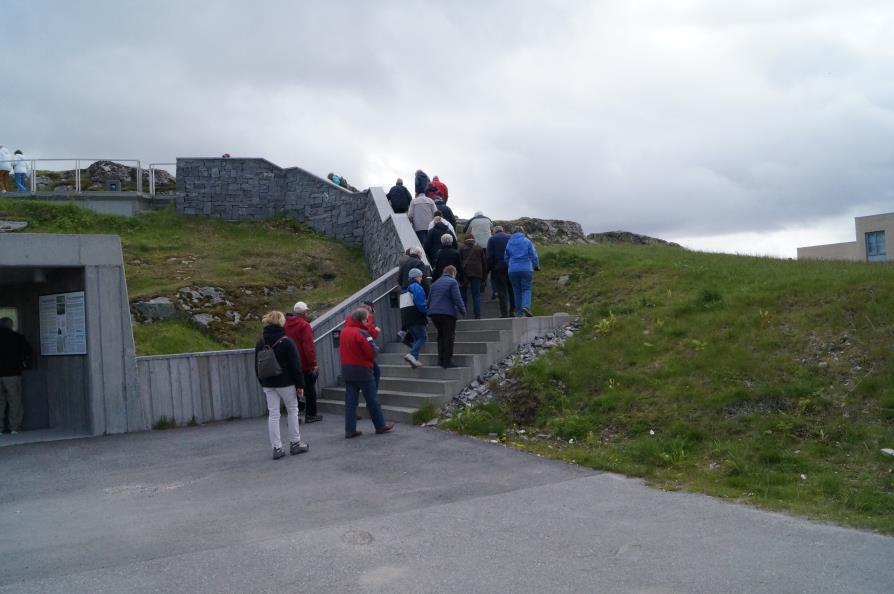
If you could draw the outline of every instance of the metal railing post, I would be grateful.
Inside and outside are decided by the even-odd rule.
[[[80,195],[81,191],[80,167],[80,161],[76,159],[75,163],[76,167],[75,168],[75,192]]]
[[[136,185],[138,193],[142,193],[142,161],[137,161],[136,171],[137,173],[137,183]]]
[[[36,176],[36,165],[35,167],[37,161],[32,159],[31,161],[30,176],[30,182],[31,191],[34,195],[37,191]]]
[[[154,167],[151,163],[149,166],[149,193],[150,197],[155,197],[155,182]]]

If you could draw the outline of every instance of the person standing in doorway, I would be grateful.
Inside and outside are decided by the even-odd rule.
[[[304,398],[306,403],[305,412],[305,423],[311,423],[321,421],[323,417],[317,413],[317,402],[316,383],[319,371],[314,344],[313,330],[307,318],[308,314],[308,306],[304,301],[298,301],[293,307],[293,313],[286,314],[285,333],[295,344],[299,353],[304,385]]]
[[[257,378],[265,393],[268,410],[268,433],[273,451],[273,459],[277,460],[285,456],[282,446],[280,431],[280,402],[284,404],[287,410],[290,447],[290,454],[294,455],[307,452],[309,448],[308,444],[300,442],[298,400],[303,391],[303,376],[297,347],[284,332],[285,316],[281,311],[270,311],[261,318],[264,326],[261,340],[257,342],[255,349],[255,366]]]
[[[29,171],[28,162],[24,159],[22,150],[16,150],[14,156],[14,160],[13,167],[17,192],[26,192],[25,181]]]
[[[348,317],[339,339],[339,350],[342,373],[345,383],[345,438],[349,439],[359,436],[363,433],[356,429],[356,417],[359,395],[363,394],[369,414],[377,434],[389,432],[394,428],[394,423],[385,421],[379,401],[373,374],[374,363],[379,350],[366,328],[368,313],[365,308],[358,308]]]
[[[31,366],[32,348],[23,335],[14,331],[12,319],[5,317],[0,319],[0,435],[8,409],[8,421],[11,434],[16,435],[21,429],[24,413],[22,403],[22,371]]]
[[[429,314],[438,332],[438,353],[439,365],[444,368],[451,368],[456,367],[452,361],[456,326],[458,314],[464,316],[466,312],[466,306],[460,293],[459,285],[455,279],[458,270],[453,266],[447,266],[439,279],[432,284],[429,299]]]
[[[9,190],[9,179],[14,170],[14,164],[13,157],[8,148],[7,148],[2,144],[0,144],[0,192],[4,193]]]
[[[533,271],[540,269],[539,258],[532,242],[526,237],[523,227],[517,226],[507,244],[505,250],[504,258],[508,265],[508,274],[514,293],[516,317],[532,317],[531,306],[531,298],[533,279]]]

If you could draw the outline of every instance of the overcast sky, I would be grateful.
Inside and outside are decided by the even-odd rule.
[[[409,181],[417,167],[442,177],[461,216],[480,209],[495,218],[531,216],[577,220],[587,232],[623,229],[678,241],[695,248],[794,257],[796,246],[854,240],[853,216],[894,210],[894,1],[857,0],[520,1],[376,2],[179,1],[175,2],[3,0],[4,44],[8,51],[0,89],[5,115],[0,141],[33,157],[134,157],[147,162],[223,154],[264,157],[282,166],[299,166],[324,176],[330,171],[345,175],[354,186],[390,186],[398,175]]]

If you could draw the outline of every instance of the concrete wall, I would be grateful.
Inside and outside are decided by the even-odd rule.
[[[157,197],[153,198],[132,192],[121,193],[103,192],[90,192],[89,194],[71,195],[55,193],[19,194],[10,196],[16,199],[31,199],[57,203],[72,203],[80,207],[89,209],[102,214],[109,214],[121,216],[132,216],[145,211],[164,208],[174,203],[173,197]]]
[[[0,235],[0,276],[32,269],[70,269],[76,271],[51,282],[16,283],[24,297],[23,310],[33,312],[37,308],[36,295],[84,289],[86,304],[87,355],[48,357],[42,362],[50,405],[50,421],[76,426],[91,434],[117,433],[149,428],[146,410],[137,388],[135,353],[120,239],[116,236],[100,236],[15,233]],[[87,404],[77,398],[83,386]],[[56,398],[65,401],[53,404]]]
[[[285,214],[326,236],[363,248],[370,273],[375,278],[396,265],[400,254],[409,247],[420,245],[405,214],[394,214],[381,188],[374,188],[360,192],[350,192],[324,179],[297,167],[284,169],[262,159],[178,158],[177,163],[177,211],[184,215],[222,218],[230,220],[263,219],[279,214]]]
[[[845,242],[841,243],[802,247],[797,248],[797,258],[802,259],[825,260],[860,260],[857,248],[856,242]],[[863,248],[865,258],[865,244]]]

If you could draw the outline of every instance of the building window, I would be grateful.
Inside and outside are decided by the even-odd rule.
[[[874,232],[867,232],[865,235],[867,261],[886,261],[885,231],[876,231]]]

